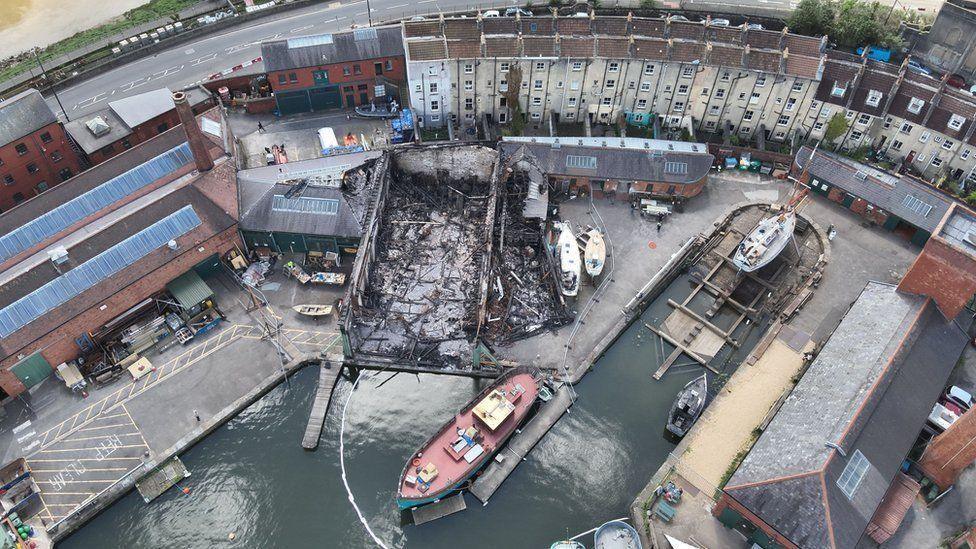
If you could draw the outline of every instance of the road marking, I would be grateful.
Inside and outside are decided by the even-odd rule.
[[[313,28],[314,28],[314,25],[306,25],[291,30],[288,32],[293,34],[296,33]]]
[[[43,453],[64,452],[77,452],[89,450],[98,450],[98,447],[93,447],[89,448],[82,448],[60,449],[50,449],[40,450],[39,454]],[[136,445],[123,445],[115,446],[115,448],[143,448],[146,446],[142,444]],[[35,461],[35,460],[28,458],[28,461]],[[64,442],[71,442],[69,441],[61,441]]]
[[[217,57],[218,53],[214,52],[197,58],[191,61],[190,62],[190,66],[196,66],[205,62],[213,60]]]
[[[402,8],[409,7],[409,4],[401,4],[403,5],[399,5],[391,6],[385,9],[390,10],[400,9]]]
[[[431,3],[436,2],[436,0],[421,0],[417,2],[418,4]]]
[[[122,424],[116,424],[104,425],[93,427],[82,428],[77,430],[76,432],[81,432],[97,430],[108,428],[120,427],[124,427],[128,425],[124,423]],[[69,442],[71,441],[66,439],[65,442]]]
[[[88,472],[107,472],[128,471],[128,468],[121,467],[119,468],[86,468],[85,471]],[[54,469],[50,470],[40,469],[32,469],[31,472],[34,473],[57,473],[62,471],[64,469]],[[58,492],[58,494],[63,494],[63,492]]]
[[[195,53],[195,49],[191,48],[186,50],[185,50],[184,54],[186,55],[190,55]]]
[[[29,458],[29,463],[46,462],[54,462],[77,461],[104,461],[106,458],[55,458],[39,459]],[[117,460],[141,460],[141,457],[113,457],[110,459]]]

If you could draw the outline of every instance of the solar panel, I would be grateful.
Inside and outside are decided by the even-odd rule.
[[[319,35],[307,36],[302,37],[287,39],[287,47],[290,49],[323,45],[333,44],[333,38],[331,34],[323,34]]]
[[[0,262],[40,243],[97,211],[127,196],[192,161],[192,154],[187,143],[184,143],[124,173],[65,203],[0,237]]]
[[[325,215],[334,215],[338,213],[339,203],[338,199],[328,199],[304,197],[296,198],[287,198],[282,195],[273,195],[272,210],[282,212],[301,213]]]
[[[590,156],[568,155],[566,157],[566,164],[567,168],[597,169],[597,158]]]
[[[357,41],[372,39],[377,39],[377,32],[375,28],[363,28],[354,30],[354,40]]]
[[[0,310],[0,337],[7,337],[29,323],[136,262],[173,239],[186,234],[202,223],[192,206],[186,206],[102,252]]]

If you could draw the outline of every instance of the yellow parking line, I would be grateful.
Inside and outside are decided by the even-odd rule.
[[[136,432],[134,433],[122,433],[92,437],[74,438],[67,438],[62,440],[61,442],[73,442],[95,440],[104,440],[107,438],[114,436],[133,436],[140,435],[140,433]]]
[[[96,492],[48,492],[48,496],[54,496],[71,495],[78,496],[76,495],[90,496]]]
[[[125,427],[129,425],[125,423],[120,424],[102,425],[101,426],[91,427],[82,428],[75,431],[76,432],[81,432],[97,430],[109,428]]]

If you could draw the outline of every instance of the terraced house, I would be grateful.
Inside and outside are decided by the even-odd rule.
[[[708,22],[683,22],[637,17],[591,17],[444,18],[402,23],[411,103],[425,127],[443,126],[448,120],[470,125],[483,116],[504,124],[514,113],[506,95],[514,72],[519,76],[519,108],[528,121],[576,122],[613,123],[623,116],[630,124],[647,125],[658,115],[667,127],[682,127],[697,133],[730,133],[748,141],[760,135],[773,142],[821,138],[832,115],[843,113],[849,128],[837,141],[848,150],[872,145],[929,179],[946,178],[976,187],[976,138],[972,121],[976,114],[976,98],[901,67],[826,49],[827,39],[773,31],[711,26]]]

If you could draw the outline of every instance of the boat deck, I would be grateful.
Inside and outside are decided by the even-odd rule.
[[[412,456],[405,475],[401,480],[399,498],[407,500],[420,500],[435,496],[461,483],[484,464],[507,439],[525,417],[538,395],[538,387],[532,373],[519,373],[511,376],[488,393],[479,395],[479,401],[468,406],[426,444],[421,452]]]

